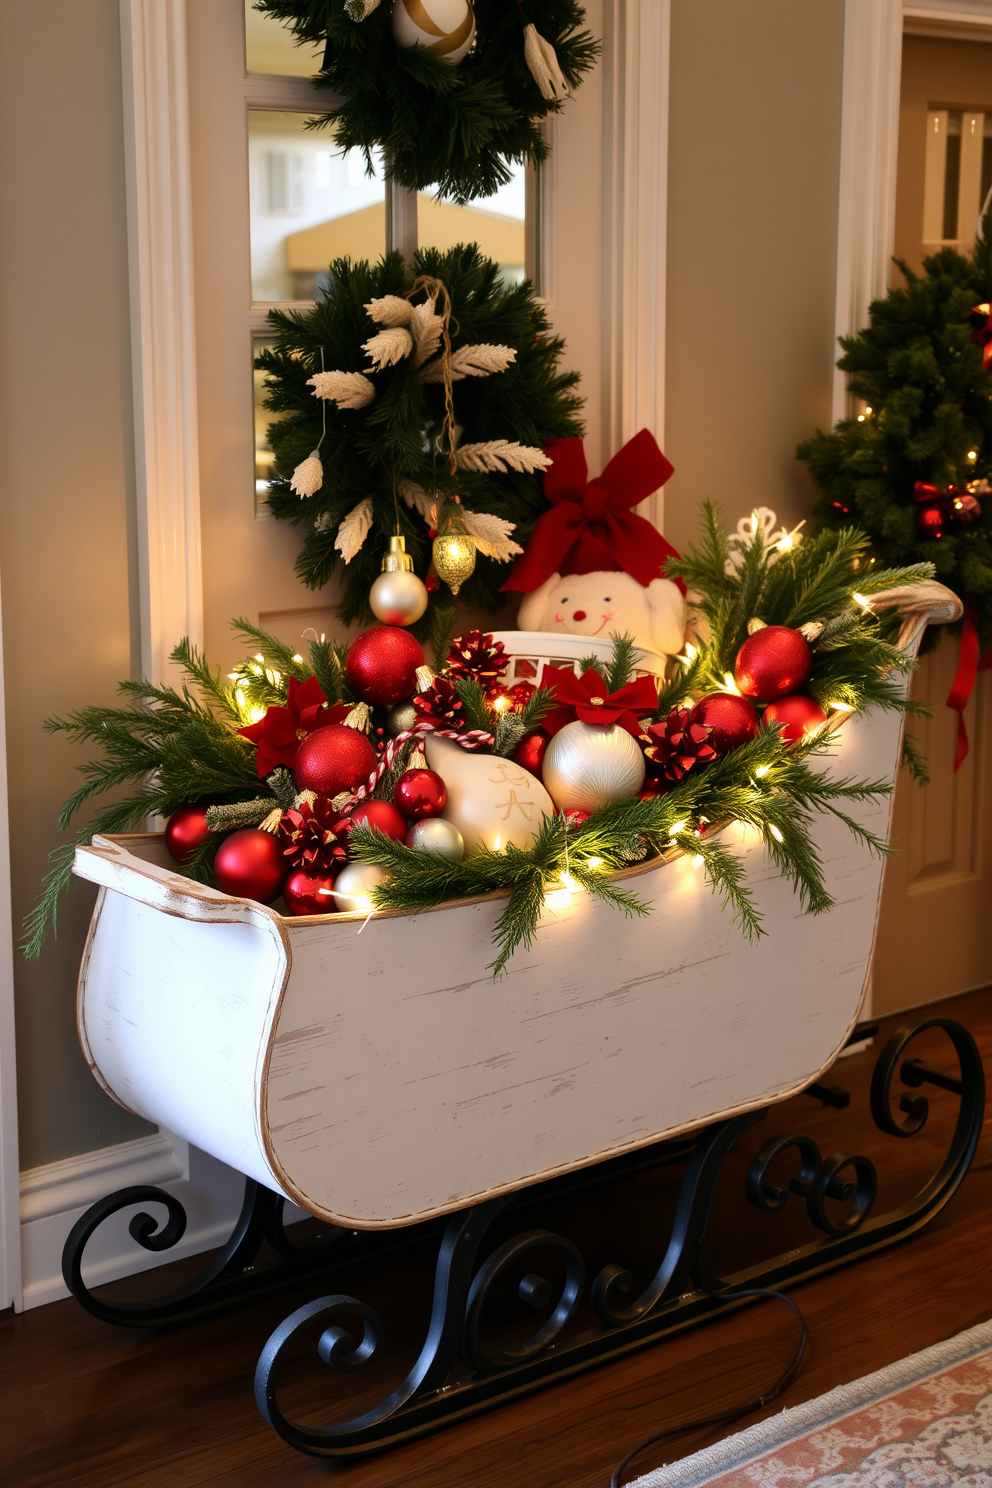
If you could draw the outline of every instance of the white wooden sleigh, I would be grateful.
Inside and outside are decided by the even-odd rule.
[[[295,918],[197,884],[177,874],[157,834],[98,839],[76,852],[75,873],[101,886],[79,978],[78,1027],[84,1052],[97,1079],[113,1098],[327,1221],[357,1229],[403,1226],[787,1097],[814,1081],[832,1062],[860,1013],[872,951],[884,865],[828,815],[817,822],[816,839],[835,908],[821,917],[808,917],[755,836],[728,827],[727,838],[743,855],[768,934],[748,945],[686,856],[626,870],[654,913],[632,921],[581,893],[550,904],[533,950],[516,952],[499,983],[486,970],[503,895],[445,905],[430,912]],[[901,716],[877,710],[845,722],[826,768],[849,777],[894,780],[901,744]],[[926,584],[875,599],[904,613],[901,645],[914,656],[926,623],[956,619],[960,602],[940,585]],[[889,832],[890,802],[854,807],[854,814],[883,838]]]

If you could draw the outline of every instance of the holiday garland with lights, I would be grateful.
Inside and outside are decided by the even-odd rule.
[[[314,83],[338,89],[343,101],[314,120],[315,127],[332,127],[338,148],[363,150],[371,172],[373,151],[383,151],[389,175],[405,188],[436,191],[439,196],[461,202],[490,195],[511,179],[511,163],[544,161],[550,150],[540,128],[542,118],[558,110],[594,63],[601,47],[582,27],[585,9],[572,0],[452,0],[434,14],[418,0],[256,0],[255,9],[285,24],[299,42],[324,45],[323,63]]]
[[[127,784],[132,794],[102,807],[74,841],[141,828],[149,812],[169,817],[165,842],[184,873],[234,895],[283,903],[290,914],[418,908],[491,892],[509,892],[495,931],[494,972],[501,972],[515,947],[533,941],[548,892],[586,890],[629,915],[648,912],[616,872],[649,858],[690,853],[749,937],[762,932],[741,863],[720,839],[721,828],[734,820],[754,828],[810,913],[830,908],[811,830],[815,812],[834,813],[877,853],[886,847],[842,808],[890,793],[889,783],[834,778],[809,768],[845,717],[870,706],[908,710],[900,677],[914,665],[894,644],[896,617],[873,611],[873,596],[932,577],[929,563],[885,571],[866,564],[867,538],[855,530],[828,531],[791,548],[769,541],[760,522],[733,538],[707,505],[700,544],[669,569],[695,589],[708,634],[671,662],[665,679],[634,675],[635,646],[617,635],[607,665],[589,657],[580,672],[548,666],[538,684],[503,685],[509,660],[500,641],[475,631],[454,642],[438,627],[432,668],[410,630],[384,625],[367,630],[348,646],[314,640],[306,656],[242,619],[235,627],[255,653],[224,679],[184,640],[173,654],[186,679],[176,687],[125,681],[122,706],[85,708],[46,725],[102,752],[80,767],[85,781],[62,808],[61,829],[90,799]],[[73,842],[58,849],[41,900],[26,924],[26,953],[38,954],[70,875]],[[527,798],[515,827],[485,820],[486,778],[502,796],[503,823],[521,786]]]
[[[449,583],[471,605],[495,609],[505,568],[545,506],[542,484],[548,442],[581,434],[577,374],[559,369],[564,343],[555,336],[530,283],[503,287],[497,265],[471,244],[447,251],[420,250],[411,274],[397,252],[375,265],[341,259],[332,264],[329,289],[311,312],[271,312],[277,342],[256,360],[266,375],[266,405],[277,417],[268,430],[277,460],[268,499],[275,516],[309,528],[296,569],[309,588],[320,588],[340,569],[344,593],[338,612],[345,624],[370,619],[370,593],[392,539],[402,537],[399,555],[430,588],[446,576],[444,545],[465,545],[473,572],[457,571]]]

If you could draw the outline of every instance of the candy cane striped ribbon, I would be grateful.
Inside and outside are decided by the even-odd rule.
[[[453,729],[436,729],[429,719],[420,720],[412,729],[402,732],[389,742],[379,762],[366,783],[355,791],[354,798],[356,804],[364,800],[372,791],[392,765],[399,750],[406,742],[428,734],[452,740],[467,749],[474,749],[494,743],[494,736],[484,730],[476,729],[461,733]]]

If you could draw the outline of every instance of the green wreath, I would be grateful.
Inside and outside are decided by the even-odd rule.
[[[586,12],[573,0],[475,0],[477,31],[473,49],[461,63],[454,66],[425,46],[400,47],[393,36],[389,0],[359,19],[369,0],[256,0],[256,9],[286,24],[300,43],[325,43],[323,65],[316,81],[340,90],[344,102],[313,120],[314,127],[332,126],[341,149],[363,149],[371,171],[373,149],[383,149],[389,175],[407,189],[435,189],[439,197],[461,202],[490,195],[510,180],[509,161],[540,163],[550,152],[539,126],[545,116],[560,109],[566,89],[549,81],[544,96],[525,58],[525,43],[553,62],[548,77],[559,77],[573,91],[599,55],[600,46],[587,31],[577,32]]]
[[[277,344],[259,355],[256,365],[267,374],[266,407],[280,417],[268,429],[276,460],[268,500],[275,517],[310,527],[296,569],[308,588],[322,588],[335,570],[343,568],[343,597],[338,612],[344,623],[369,619],[368,594],[392,534],[402,534],[420,577],[427,576],[437,515],[454,496],[479,553],[476,569],[461,591],[467,604],[495,610],[506,567],[546,504],[543,494],[544,445],[552,439],[582,435],[576,373],[558,370],[564,343],[555,336],[529,282],[503,287],[498,266],[469,244],[445,252],[422,250],[411,275],[397,252],[375,265],[343,259],[332,264],[328,292],[310,313],[270,312]],[[458,430],[457,450],[445,427],[449,411]]]
[[[983,334],[973,309],[992,297],[992,211],[969,258],[947,248],[924,260],[922,276],[897,259],[907,284],[871,304],[867,329],[840,341],[845,353],[837,365],[849,375],[849,387],[868,404],[863,415],[840,421],[832,433],[820,432],[797,447],[797,457],[807,463],[824,493],[816,512],[820,527],[841,528],[855,523],[867,532],[876,561],[885,568],[930,561],[938,580],[958,594],[975,617],[981,650],[992,646],[992,498],[981,489],[992,472],[992,364],[983,365]],[[914,493],[918,481],[945,493],[930,504],[942,507],[947,519],[940,539],[924,536],[917,526],[923,492]],[[963,495],[969,485],[975,488],[980,512],[972,504],[973,525],[962,526],[956,514],[953,487]],[[933,645],[940,636],[936,626],[928,632],[925,644]]]

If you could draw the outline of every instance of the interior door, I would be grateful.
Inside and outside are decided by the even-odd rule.
[[[929,701],[935,717],[926,724],[914,723],[913,731],[929,759],[931,786],[921,790],[902,771],[896,795],[893,839],[896,853],[887,865],[873,975],[873,1008],[881,1014],[992,983],[992,792],[988,789],[992,755],[992,673],[981,673],[965,716],[971,752],[956,775],[952,772],[957,716],[945,705],[957,665],[957,642],[948,635],[923,661],[913,684],[914,695]],[[896,255],[918,271],[924,256],[945,244],[967,251],[973,242],[980,209],[992,183],[992,44],[907,35],[904,39],[897,192]]]

